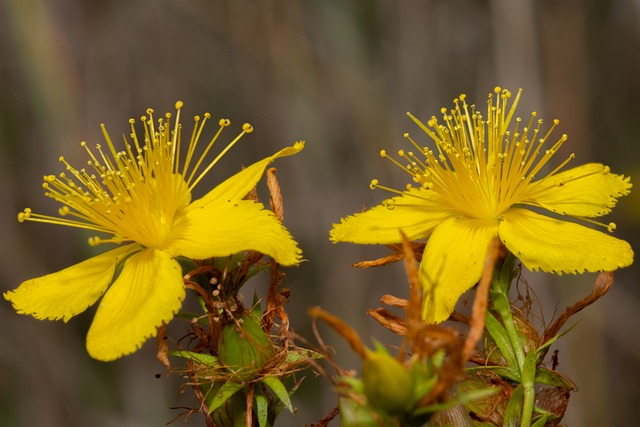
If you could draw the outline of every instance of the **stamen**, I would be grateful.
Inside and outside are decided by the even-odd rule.
[[[382,149],[379,153],[380,157],[385,158],[386,158],[402,170],[407,173],[411,176],[413,177],[414,175],[411,171],[407,169],[407,167],[403,165],[393,158],[387,154],[386,150]]]
[[[234,140],[230,142],[227,146],[205,169],[198,177],[194,182],[189,185],[189,191],[191,191],[197,184],[222,157],[241,139],[244,135],[252,132],[253,128],[250,124],[246,123],[243,126],[242,131]],[[224,119],[219,121],[220,129],[214,138],[214,141],[221,131],[223,127],[227,127],[230,123],[228,120]],[[211,144],[214,142],[212,140]]]
[[[402,191],[391,188],[386,186],[380,185],[378,180],[377,179],[373,179],[370,183],[369,188],[370,186],[370,189],[374,190],[378,188],[397,194],[402,195],[403,193]]]

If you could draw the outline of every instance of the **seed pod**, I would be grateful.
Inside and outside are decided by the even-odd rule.
[[[237,323],[233,322],[224,326],[221,334],[218,348],[220,361],[227,366],[227,368],[235,374],[237,379],[244,382],[249,381],[257,377],[261,367],[275,356],[275,351],[272,343],[269,337],[262,328],[259,322],[247,314],[243,314]]]
[[[383,347],[378,344],[375,351],[368,350],[363,363],[363,369],[362,378],[364,386],[364,391],[370,405],[374,408],[382,410],[390,414],[398,414],[407,410],[409,405],[413,399],[414,387],[413,379],[402,364],[388,353]]]

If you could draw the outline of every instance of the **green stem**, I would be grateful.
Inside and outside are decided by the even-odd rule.
[[[535,390],[534,386],[535,382],[536,366],[537,358],[534,349],[527,356],[521,372],[521,383],[523,386],[524,392],[521,416],[521,427],[530,427],[533,414],[535,396]]]
[[[510,254],[503,266],[501,273],[495,276],[492,285],[490,293],[494,308],[501,317],[508,338],[516,358],[520,374],[520,381],[523,386],[524,392],[521,416],[521,427],[530,427],[534,404],[535,396],[535,391],[534,386],[535,382],[536,364],[537,359],[534,350],[526,355],[522,343],[518,334],[512,313],[509,297],[509,291],[513,275],[514,258]]]

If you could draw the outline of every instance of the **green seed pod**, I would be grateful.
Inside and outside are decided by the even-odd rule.
[[[269,337],[262,328],[259,322],[249,315],[245,313],[239,320],[239,326],[234,322],[228,324],[224,326],[221,334],[218,348],[220,361],[236,374],[237,379],[241,381],[249,381],[257,377],[258,372],[261,367],[275,356],[275,351],[272,343]]]
[[[407,410],[409,405],[413,398],[414,386],[413,379],[402,364],[388,353],[382,346],[376,344],[376,351],[368,351],[363,363],[363,369],[362,378],[364,386],[364,392],[371,407],[384,411],[390,414],[398,414]]]

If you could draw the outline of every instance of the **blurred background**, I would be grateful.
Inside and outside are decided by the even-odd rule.
[[[399,189],[406,177],[377,156],[380,148],[394,151],[404,146],[403,132],[418,132],[404,113],[409,111],[426,120],[463,91],[471,102],[482,104],[495,85],[525,92],[518,111],[525,117],[534,110],[545,119],[560,118],[559,132],[570,135],[562,153],[576,152],[575,164],[592,161],[609,164],[614,172],[640,178],[640,2],[636,0],[481,0],[346,1],[330,0],[280,1],[233,0],[81,1],[0,0],[0,291],[14,289],[24,280],[69,266],[91,255],[84,233],[62,227],[17,223],[16,214],[27,206],[38,212],[55,212],[57,205],[42,197],[41,176],[62,171],[57,159],[62,154],[74,165],[86,161],[79,142],[102,143],[100,123],[105,123],[115,141],[129,132],[127,121],[153,106],[158,114],[173,110],[175,101],[184,100],[185,129],[189,129],[189,117],[209,110],[214,118],[229,117],[237,131],[248,120],[256,131],[241,141],[209,177],[209,187],[240,168],[300,139],[308,142],[302,154],[276,162],[285,202],[285,224],[299,241],[308,262],[288,271],[285,285],[291,289],[290,313],[295,331],[313,341],[305,308],[317,304],[350,322],[365,340],[386,335],[365,313],[385,293],[406,296],[406,279],[401,265],[363,271],[349,267],[352,263],[386,254],[384,248],[329,243],[328,231],[341,217],[380,202],[387,194],[367,189],[372,177]],[[0,302],[0,426],[76,427],[161,426],[182,413],[169,407],[194,405],[190,391],[179,394],[179,377],[155,378],[165,370],[155,359],[153,339],[133,355],[109,364],[90,360],[84,348],[84,338],[93,314],[92,309],[68,322],[45,322],[16,314],[5,300]],[[640,389],[640,347],[638,266],[618,272],[613,289],[601,300],[575,318],[580,322],[558,345],[560,367],[581,389],[572,395],[565,423],[571,426],[635,426]],[[538,274],[528,279],[546,308],[547,322],[568,304],[590,293],[596,275],[554,277]],[[337,404],[326,380],[310,375],[294,399],[298,415],[282,414],[279,426],[313,424]],[[637,189],[622,200],[610,219],[618,224],[616,234],[638,248],[640,193]],[[360,369],[360,363],[341,339],[324,328],[322,337],[334,346],[342,366]],[[177,420],[174,425],[203,425],[198,414]]]

